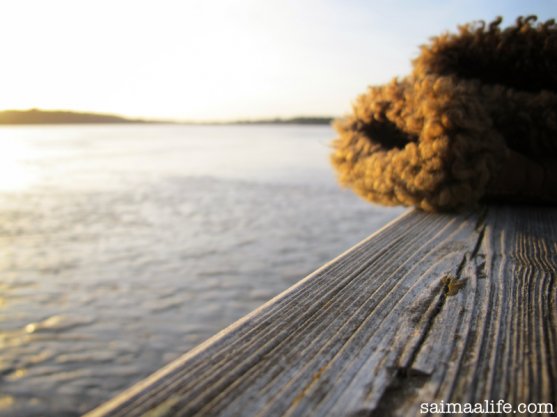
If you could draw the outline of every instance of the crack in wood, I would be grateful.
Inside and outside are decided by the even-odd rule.
[[[456,270],[456,275],[447,274],[441,278],[442,287],[435,306],[426,321],[424,329],[409,356],[408,360],[404,366],[398,368],[382,395],[375,409],[369,411],[361,416],[375,417],[397,415],[396,411],[401,403],[397,400],[403,396],[407,396],[409,391],[415,391],[427,382],[431,375],[412,366],[430,334],[436,319],[442,311],[448,297],[456,295],[466,284],[467,278],[462,278],[463,271],[468,263],[475,262],[478,256],[484,256],[479,253],[485,235],[488,210],[486,206],[481,212],[474,228],[478,234],[471,252],[466,251],[463,255]],[[485,261],[482,262],[481,266],[485,265]]]
[[[441,278],[443,286],[435,307],[426,321],[425,328],[417,342],[406,364],[402,369],[410,369],[421,348],[433,327],[435,319],[441,312],[446,300],[447,296],[455,295],[461,287],[465,285],[464,279],[460,282],[463,270],[466,263],[471,261],[478,255],[479,249],[484,238],[486,226],[485,221],[487,217],[487,208],[482,213],[474,229],[479,232],[469,259],[467,252],[463,255],[456,272],[456,276],[447,275]]]

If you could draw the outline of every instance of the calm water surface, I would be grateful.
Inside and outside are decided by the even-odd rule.
[[[364,203],[347,191],[338,188],[328,162],[329,144],[335,133],[327,126],[236,126],[100,125],[88,126],[0,127],[0,416],[77,416],[99,404],[194,346],[286,288],[399,214],[400,210],[380,208]]]

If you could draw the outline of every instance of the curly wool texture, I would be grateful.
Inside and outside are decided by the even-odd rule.
[[[333,144],[332,161],[341,182],[366,199],[379,204],[416,206],[428,211],[457,209],[473,205],[483,198],[500,194],[497,177],[513,152],[517,152],[529,158],[557,158],[557,27],[553,20],[537,25],[535,17],[518,18],[515,26],[501,30],[499,19],[488,25],[482,22],[459,27],[459,34],[445,34],[432,40],[430,44],[422,47],[420,56],[415,60],[412,74],[401,80],[395,79],[387,85],[372,87],[357,99],[353,107],[353,114],[334,123],[339,135]],[[526,195],[530,192],[526,189],[517,191]]]

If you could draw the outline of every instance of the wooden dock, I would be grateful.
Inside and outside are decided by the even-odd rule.
[[[415,211],[409,212],[253,312],[145,380],[89,413],[86,417],[253,416],[419,416],[421,403],[505,401],[516,406],[521,403],[555,403],[557,396],[557,208],[540,206],[493,206],[462,214],[431,214]]]

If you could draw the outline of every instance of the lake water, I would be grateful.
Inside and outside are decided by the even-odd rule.
[[[0,416],[78,416],[152,372],[274,296],[383,225],[402,211],[369,205],[338,186],[328,162],[329,144],[335,133],[327,126],[191,126],[169,125],[98,125],[86,126],[0,127]]]

